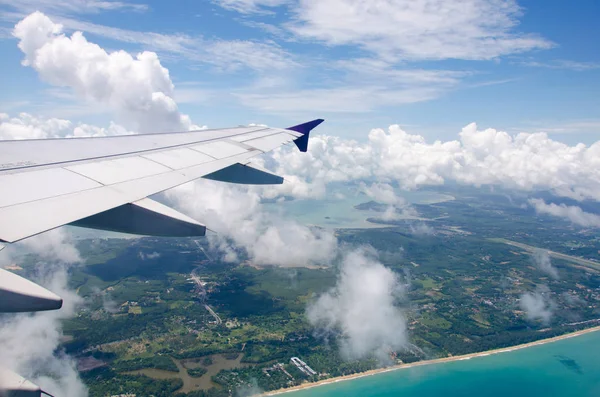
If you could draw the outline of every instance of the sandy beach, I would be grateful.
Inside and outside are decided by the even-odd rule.
[[[308,383],[288,388],[267,392],[261,395],[269,396],[321,386],[327,384],[339,382],[396,370],[454,361],[467,360],[477,357],[482,357],[500,353],[509,352],[534,346],[553,342],[574,337],[596,331],[600,331],[600,326],[594,327],[550,338],[540,340],[524,344],[464,355],[447,357],[436,359],[419,361],[414,363],[397,365],[339,377],[327,379],[312,383]]]

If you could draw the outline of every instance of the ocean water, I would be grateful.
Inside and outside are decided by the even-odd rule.
[[[464,360],[398,370],[284,394],[290,397],[325,397],[342,396],[389,397],[393,396],[412,397],[455,397],[462,396],[519,397],[549,396],[600,397],[600,331],[567,339],[509,352]]]
[[[354,206],[374,199],[362,194],[355,186],[333,185],[328,192],[328,197],[320,200],[300,199],[278,203],[262,204],[265,210],[277,213],[307,225],[314,225],[326,228],[369,228],[382,227],[382,225],[367,222],[368,217],[380,217],[382,213],[355,209]],[[403,198],[407,203],[416,204],[423,204],[451,200],[452,196],[426,191],[404,191],[395,189],[396,195]]]

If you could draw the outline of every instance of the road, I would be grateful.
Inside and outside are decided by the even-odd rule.
[[[573,262],[580,265],[597,271],[600,270],[600,262],[595,261],[573,256],[568,255],[528,245],[501,238],[492,238],[491,241],[499,242],[520,248],[529,252],[533,252],[538,249],[542,249],[548,252],[551,257]]]
[[[211,314],[214,317],[217,324],[218,325],[222,324],[222,320],[221,319],[214,311],[209,305],[205,304],[204,306]]]
[[[196,284],[199,290],[199,294],[204,301],[206,294],[206,290],[199,276],[195,274],[196,268],[191,273],[191,278]],[[222,324],[222,320],[212,308],[208,305],[204,303],[204,306],[209,313],[213,316],[215,320],[217,325]],[[198,241],[194,241],[198,247],[211,262],[212,260],[201,246]]]

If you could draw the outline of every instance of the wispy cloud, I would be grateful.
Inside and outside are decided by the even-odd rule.
[[[599,69],[600,67],[600,63],[596,62],[586,62],[567,60],[552,60],[547,62],[533,61],[525,61],[518,63],[521,65],[530,67],[534,67],[552,69],[556,69],[578,71],[585,71]]]
[[[216,40],[205,44],[204,51],[202,58],[205,62],[212,64],[222,70],[231,71],[247,68],[259,71],[277,71],[300,66],[292,59],[292,55],[287,52],[273,42],[261,42],[246,40]]]
[[[438,87],[413,87],[395,90],[385,86],[370,85],[362,87],[341,87],[293,90],[281,92],[239,92],[234,94],[244,105],[264,112],[295,115],[309,113],[313,114],[317,111],[331,113],[371,112],[383,106],[399,105],[426,101],[439,97],[441,93]]]
[[[550,48],[555,44],[535,33],[524,33],[516,30],[523,12],[516,1],[474,0],[453,3],[442,0],[384,0],[373,2],[354,0],[308,0],[298,1],[276,0],[214,0],[221,7],[245,14],[272,12],[272,7],[285,5],[292,18],[281,25],[300,39],[316,41],[332,46],[349,45],[357,46],[385,59],[420,60],[458,59],[483,60],[538,49]]]
[[[541,249],[537,249],[533,254],[533,259],[534,263],[538,269],[542,272],[547,274],[554,279],[558,279],[559,275],[557,269],[552,265],[550,256],[548,251]]]
[[[272,41],[235,40],[207,39],[201,36],[182,33],[175,33],[169,34],[146,31],[133,30],[98,24],[57,13],[53,13],[51,19],[56,23],[61,25],[66,32],[78,31],[124,43],[136,45],[145,50],[156,51],[174,60],[183,59],[199,64],[210,65],[220,70],[235,71],[246,69],[262,71],[282,70],[299,66],[294,60],[294,56]],[[18,12],[9,12],[2,15],[2,20],[14,23],[26,17],[28,13]]]
[[[5,0],[0,0],[0,6],[7,6],[22,12],[27,13],[38,11],[50,12],[56,14],[80,14],[97,13],[107,11],[130,11],[141,12],[146,11],[150,8],[146,4],[107,0],[21,0],[17,1]]]
[[[243,14],[257,14],[255,13],[264,14],[268,14],[272,11],[268,11],[268,7],[274,7],[282,5],[290,2],[290,0],[213,0],[213,4],[214,3],[226,9],[239,12]]]
[[[558,122],[546,121],[548,122],[541,121],[531,122],[521,127],[516,127],[512,129],[514,130],[528,132],[539,131],[543,131],[550,134],[572,134],[587,133],[596,134],[600,133],[600,119],[583,119],[581,120],[574,120]]]
[[[515,1],[468,0],[461,2],[449,2],[442,0],[384,0],[376,2],[367,2],[356,0],[305,0],[292,7],[295,16],[288,28],[299,37],[332,45],[356,45],[387,59],[423,60],[456,59],[482,60],[537,49],[551,48],[554,44],[538,35],[516,31],[522,10]]]

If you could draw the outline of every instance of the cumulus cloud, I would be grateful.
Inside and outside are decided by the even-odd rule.
[[[43,80],[55,86],[71,88],[81,98],[109,106],[117,115],[119,123],[138,132],[159,132],[197,128],[191,122],[188,116],[181,114],[173,98],[174,87],[167,69],[162,66],[155,52],[142,52],[133,57],[125,51],[117,51],[109,53],[96,44],[89,42],[81,32],[75,32],[69,37],[64,34],[62,25],[55,23],[41,12],[34,12],[15,25],[13,34],[19,41],[18,45],[25,57],[22,63],[35,69]]]
[[[525,313],[528,320],[533,321],[540,321],[545,324],[549,324],[555,308],[555,302],[551,299],[549,290],[546,286],[541,286],[534,292],[527,292],[520,296],[519,305]]]
[[[105,128],[82,123],[76,124],[68,120],[56,118],[45,118],[26,113],[21,113],[15,117],[10,117],[8,114],[0,113],[0,140],[28,139],[64,138],[79,137],[91,137],[132,134],[133,132],[129,131],[122,126],[116,124],[111,122],[108,128]]]
[[[252,261],[262,264],[290,266],[320,265],[329,263],[337,254],[337,240],[331,231],[308,227],[275,214],[264,211],[260,205],[260,196],[257,191],[222,183],[205,180],[202,180],[173,189],[165,194],[171,203],[219,234],[212,237],[213,246],[223,251],[226,259],[236,260],[235,250],[228,246],[230,242],[245,250]]]
[[[307,308],[307,317],[310,323],[327,334],[340,335],[338,340],[342,355],[350,360],[376,355],[382,361],[389,361],[389,352],[403,348],[407,343],[406,320],[401,310],[397,308],[396,302],[403,293],[405,288],[396,274],[377,261],[367,250],[357,250],[346,254],[342,261],[336,286],[322,295]]]
[[[557,269],[552,265],[550,257],[548,251],[541,249],[536,249],[533,254],[533,259],[536,266],[539,270],[557,280],[559,277]]]
[[[40,257],[33,280],[57,294],[63,298],[63,306],[60,310],[28,314],[4,315],[0,327],[0,361],[3,365],[29,379],[51,394],[72,397],[87,396],[87,389],[79,377],[74,360],[57,349],[62,335],[62,320],[73,316],[83,302],[74,291],[68,289],[66,264],[81,261],[79,253],[63,231],[58,230],[45,233],[19,243],[17,247],[11,246],[2,251],[2,256],[14,254],[14,249],[24,249],[28,252],[35,253]]]
[[[600,227],[600,216],[595,214],[586,212],[577,206],[569,206],[562,204],[547,203],[541,199],[530,199],[529,202],[535,209],[538,214],[546,214],[570,220],[572,223],[586,227]],[[595,199],[599,201],[600,197],[593,197]]]
[[[273,170],[284,177],[292,176],[285,191],[316,192],[305,185],[324,186],[316,191],[325,195],[327,183],[367,180],[383,180],[395,183],[401,189],[413,189],[430,185],[443,185],[447,180],[467,185],[500,185],[506,188],[529,191],[542,190],[553,190],[557,195],[579,199],[600,199],[600,141],[589,146],[582,144],[571,146],[551,139],[544,133],[520,133],[514,136],[492,128],[481,130],[473,123],[463,128],[457,140],[428,142],[421,136],[407,133],[397,125],[390,126],[388,130],[374,129],[370,131],[366,142],[359,142],[332,136],[313,136],[309,142],[309,152],[298,153],[291,148],[280,148],[272,154]]]

